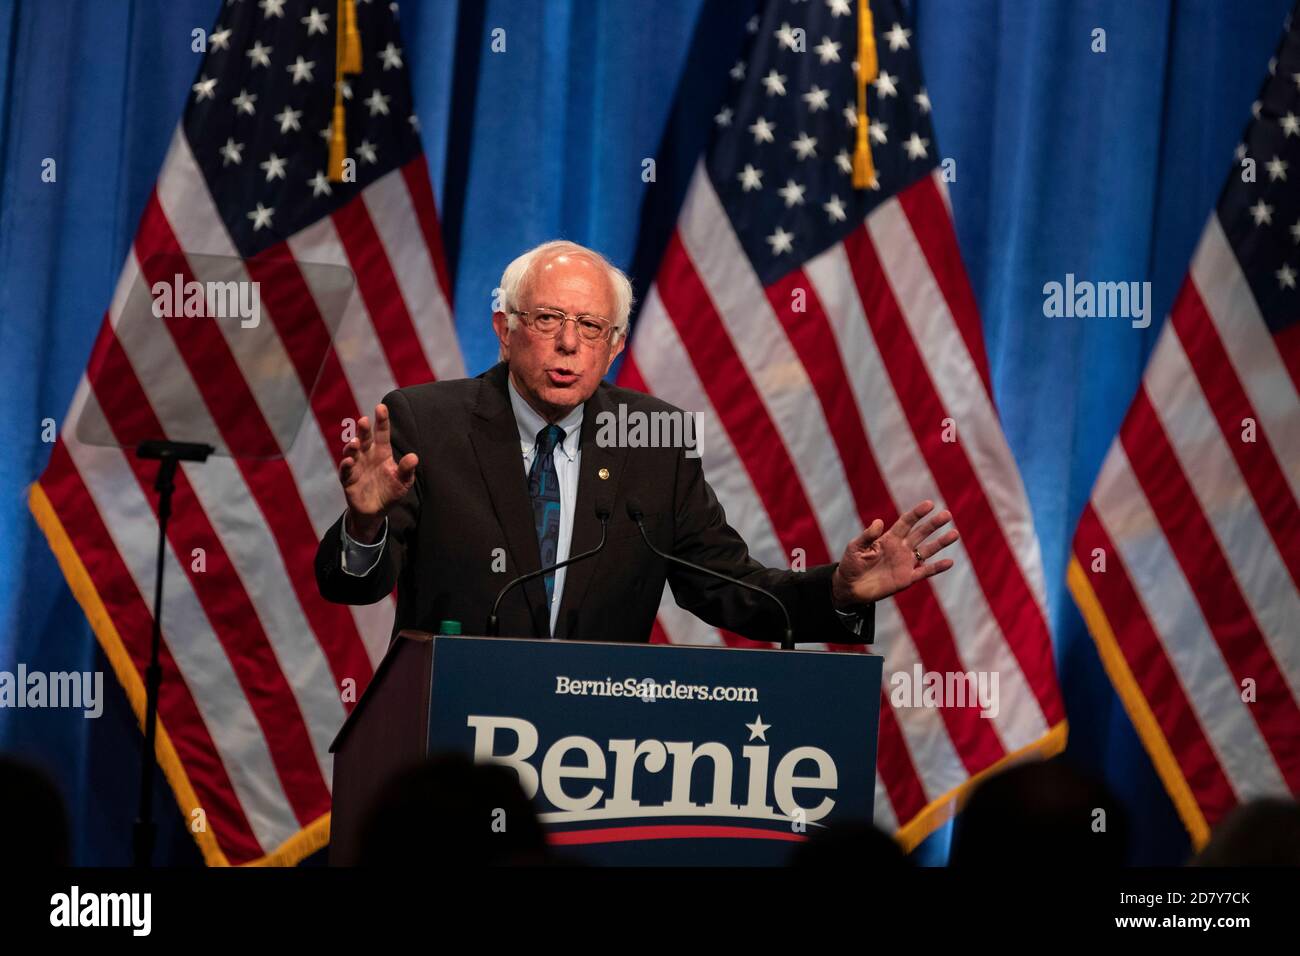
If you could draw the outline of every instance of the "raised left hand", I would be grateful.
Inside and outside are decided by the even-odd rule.
[[[835,607],[843,609],[880,600],[906,588],[918,581],[941,573],[951,568],[954,562],[947,558],[927,563],[937,553],[959,539],[958,531],[951,529],[936,538],[932,536],[951,521],[952,515],[944,509],[925,521],[921,520],[934,509],[933,501],[925,500],[899,518],[886,533],[882,519],[876,519],[847,546],[832,579],[832,599]]]

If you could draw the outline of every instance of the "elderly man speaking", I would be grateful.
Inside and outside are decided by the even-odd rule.
[[[317,548],[316,575],[322,596],[339,603],[374,603],[398,588],[394,634],[405,628],[435,630],[444,619],[462,622],[466,633],[478,633],[504,583],[596,547],[607,519],[607,543],[598,556],[533,579],[507,593],[499,608],[501,634],[560,639],[647,642],[666,580],[678,604],[713,625],[759,640],[779,640],[786,629],[781,611],[764,595],[664,560],[650,549],[628,511],[639,512],[647,537],[663,552],[765,589],[785,604],[798,642],[871,642],[875,602],[953,566],[950,559],[929,560],[958,538],[949,514],[924,500],[887,529],[879,518],[848,543],[839,562],[799,571],[770,569],[753,560],[704,476],[701,460],[680,447],[636,447],[598,439],[598,424],[614,415],[684,414],[661,400],[602,381],[625,344],[632,293],[627,277],[596,252],[570,242],[552,241],[524,253],[505,269],[494,323],[502,361],[478,377],[398,388],[357,424],[357,436],[344,449],[338,472],[348,507]]]

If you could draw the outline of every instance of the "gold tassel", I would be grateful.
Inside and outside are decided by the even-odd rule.
[[[857,91],[857,122],[855,148],[853,158],[852,186],[856,189],[870,189],[876,179],[868,138],[869,128],[866,105],[866,86],[877,78],[878,66],[872,15],[868,0],[858,0],[858,70],[856,79]]]
[[[356,21],[355,0],[338,0],[337,11],[335,92],[331,133],[329,145],[328,178],[333,182],[341,182],[343,178],[343,166],[347,153],[346,120],[343,93],[344,73],[361,73],[361,43]]]
[[[336,97],[333,113],[333,118],[329,148],[328,177],[332,182],[341,182],[343,178],[343,165],[346,153],[345,115],[340,87]]]
[[[343,0],[343,6],[345,10],[343,63],[342,71],[348,73],[358,73],[362,71],[360,38],[356,20],[356,0]]]

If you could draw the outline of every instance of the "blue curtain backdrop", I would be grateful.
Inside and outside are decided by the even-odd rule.
[[[939,152],[957,164],[951,191],[960,244],[982,310],[998,405],[1025,481],[1042,545],[1057,656],[1071,725],[1069,754],[1106,776],[1136,819],[1134,863],[1178,863],[1189,852],[1185,834],[1108,682],[1063,582],[1072,530],[1229,166],[1292,0],[913,0],[914,29],[933,106]],[[0,669],[105,669],[107,706],[99,721],[56,711],[0,710],[0,749],[38,761],[60,782],[72,810],[78,863],[127,862],[140,743],[134,719],[25,505],[25,489],[46,464],[40,421],[65,413],[198,64],[189,31],[212,24],[219,0],[0,0],[0,377],[8,398],[9,443],[0,468]],[[458,329],[471,375],[496,361],[488,320],[491,291],[508,259],[530,244],[559,234],[602,249],[646,286],[755,0],[410,0],[402,5],[404,42],[453,270]],[[1070,273],[1095,280],[1151,280],[1154,322],[1144,331],[1117,320],[1044,319],[1041,287]],[[154,800],[163,818],[159,858],[179,864],[200,860],[162,783]],[[948,845],[942,831],[916,852],[924,862],[943,862]],[[57,161],[57,183],[40,180],[45,158]],[[646,158],[658,160],[654,184],[640,178]],[[504,30],[505,52],[489,47],[495,30]],[[1105,53],[1092,51],[1097,29],[1105,30]]]

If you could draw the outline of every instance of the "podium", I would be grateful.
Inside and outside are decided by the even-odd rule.
[[[575,861],[609,865],[780,865],[799,843],[833,822],[872,820],[883,658],[868,654],[434,635],[401,631],[335,740],[330,864],[351,865],[359,859],[359,830],[370,803],[388,778],[431,753],[454,751],[513,768],[539,815],[550,844]]]

